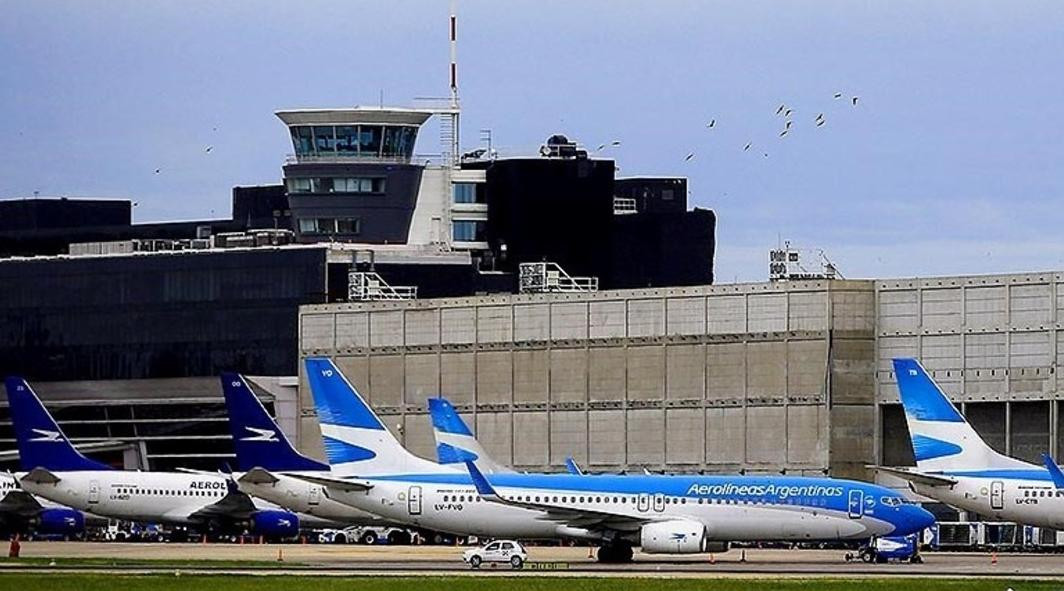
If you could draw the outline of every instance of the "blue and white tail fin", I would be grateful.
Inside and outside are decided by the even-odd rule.
[[[41,468],[51,471],[72,471],[111,470],[109,466],[87,458],[75,449],[26,381],[17,377],[7,377],[5,383],[21,468],[28,471],[37,468]]]
[[[393,436],[353,386],[329,358],[311,356],[305,360],[308,382],[317,410],[326,455],[334,473],[341,475],[364,475],[457,472],[456,468],[448,467],[414,456]]]
[[[473,461],[482,472],[490,474],[494,473],[513,472],[513,470],[495,461],[482,446],[451,403],[442,397],[428,399],[428,409],[431,417],[436,444],[437,458],[440,464],[464,467],[466,461]]]
[[[223,372],[220,377],[227,407],[230,429],[233,438],[238,470],[246,471],[258,468],[273,471],[329,471],[329,466],[301,454],[296,450],[276,423],[269,415],[243,376],[236,373]]]
[[[1023,461],[1008,457],[992,449],[975,431],[916,359],[908,358],[899,358],[893,360],[900,396],[905,412],[917,467],[926,471],[947,471],[1020,468],[1028,469],[1037,467]]]

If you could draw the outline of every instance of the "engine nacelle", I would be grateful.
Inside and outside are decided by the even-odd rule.
[[[642,551],[646,553],[659,553],[684,554],[707,552],[706,528],[703,524],[695,521],[680,519],[671,520],[651,523],[643,526],[640,533]]]
[[[85,519],[84,514],[77,510],[66,508],[46,508],[39,512],[35,521],[35,531],[42,534],[65,535],[73,535],[83,532],[85,527]]]
[[[300,529],[298,516],[292,512],[277,510],[260,510],[251,515],[250,534],[280,538],[289,538],[298,535]]]

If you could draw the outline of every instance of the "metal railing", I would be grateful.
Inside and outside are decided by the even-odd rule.
[[[613,202],[613,209],[614,215],[621,215],[634,214],[638,213],[636,199],[632,198],[614,197]]]
[[[534,263],[520,263],[519,268],[519,293],[540,293],[557,292],[570,293],[598,291],[599,282],[597,277],[574,277],[565,272],[557,263],[549,262],[538,262]]]
[[[361,271],[351,270],[348,274],[348,295],[349,301],[403,300],[417,299],[417,286],[391,286],[376,273],[371,271]]]

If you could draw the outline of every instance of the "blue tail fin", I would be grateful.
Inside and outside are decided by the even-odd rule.
[[[331,359],[323,357],[307,357],[305,363],[307,380],[316,406],[325,452],[333,472],[341,475],[398,474],[412,472],[430,473],[457,471],[417,457],[408,452],[387,428]]]
[[[449,401],[441,397],[429,399],[427,405],[431,417],[437,448],[437,458],[440,464],[460,464],[466,461],[474,461],[480,470],[490,473],[512,472],[512,470],[494,460],[477,440],[472,432]]]
[[[305,456],[296,451],[280,428],[269,415],[243,377],[237,373],[223,372],[221,378],[239,470],[247,471],[257,467],[267,470],[312,471],[328,471],[328,466]]]
[[[111,470],[110,467],[85,457],[73,447],[26,381],[17,377],[8,377],[5,382],[13,426],[22,469],[27,471],[38,467],[53,471]]]

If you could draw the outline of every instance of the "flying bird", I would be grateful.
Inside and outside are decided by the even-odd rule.
[[[789,130],[792,124],[792,122],[791,120],[787,120],[785,126],[784,130]]]
[[[157,168],[154,170],[154,174],[159,174],[161,171],[161,169],[159,168]]]
[[[821,119],[816,122],[816,127],[821,127],[827,122],[823,119]]]
[[[743,151],[747,151],[751,148],[752,144],[753,143],[748,143],[744,146]]]
[[[784,115],[785,117],[789,117],[793,111],[793,110],[789,108],[785,110]]]
[[[684,162],[689,161],[693,158],[695,154],[692,152],[693,153],[690,153],[685,157]]]
[[[204,149],[205,153],[209,153],[212,151],[213,147],[214,146],[209,145]]]
[[[834,98],[837,100],[842,98],[843,94],[844,93],[838,92],[837,92],[834,94]]]
[[[763,157],[768,158],[769,156],[769,155],[766,151],[764,154],[763,152]]]
[[[606,146],[606,144],[601,144],[597,147],[597,151],[599,151],[603,150]]]
[[[713,119],[705,125],[708,128],[713,128],[715,125],[715,119]]]
[[[789,130],[787,129],[785,129],[779,133],[779,137],[781,137],[781,138],[788,134]]]
[[[621,145],[621,141],[619,140],[614,140],[609,144],[612,146],[617,146]]]
[[[786,106],[785,104],[781,104],[778,108],[776,112],[776,115],[778,115],[782,113],[786,108]]]
[[[857,106],[859,98],[860,97],[855,96],[851,98],[852,102],[852,106]]]

